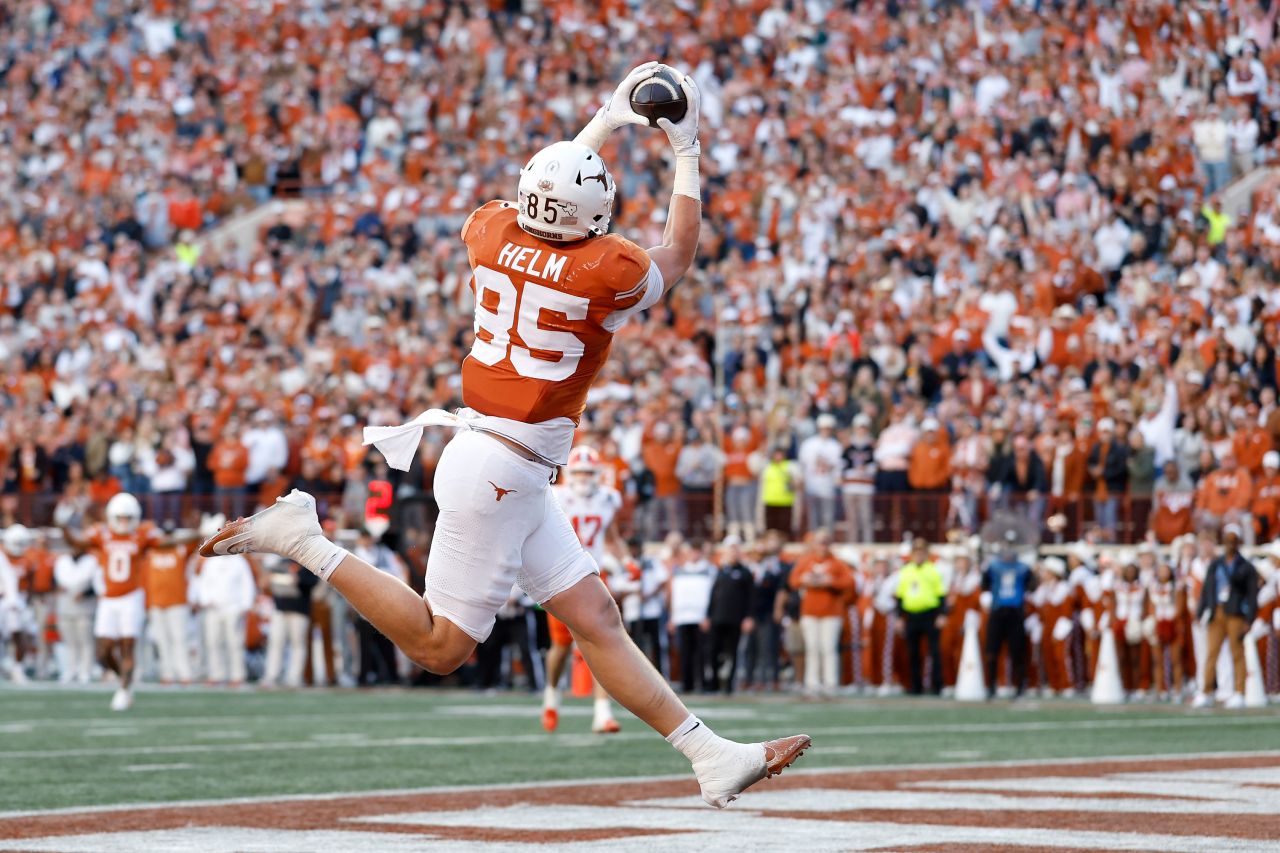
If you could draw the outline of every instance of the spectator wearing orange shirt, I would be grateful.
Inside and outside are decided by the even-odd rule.
[[[850,597],[855,593],[855,579],[851,568],[834,556],[830,547],[831,537],[828,531],[820,529],[813,532],[809,550],[796,564],[787,581],[792,589],[801,591],[800,622],[805,648],[805,691],[810,694],[831,693],[837,687],[838,645],[844,610]]]
[[[652,478],[652,494],[645,508],[645,534],[651,539],[659,538],[665,532],[679,529],[679,510],[681,486],[676,473],[677,464],[683,445],[681,437],[666,421],[654,424],[649,440],[643,444],[642,459]]]
[[[725,507],[728,536],[737,536],[746,541],[754,541],[757,496],[756,483],[757,475],[763,467],[763,461],[760,457],[758,444],[748,426],[736,426],[724,444],[724,455]]]
[[[188,600],[189,560],[194,550],[193,543],[183,543],[157,545],[147,551],[143,579],[149,623],[148,632],[157,649],[160,683],[190,683],[192,679],[191,659],[188,644],[191,610]]]
[[[1262,473],[1264,455],[1273,449],[1270,436],[1267,431],[1258,424],[1256,414],[1251,418],[1244,407],[1238,406],[1232,409],[1230,413],[1235,432],[1231,442],[1238,465],[1252,477],[1256,477]]]
[[[1263,459],[1261,476],[1255,483],[1254,493],[1251,508],[1255,529],[1259,542],[1269,542],[1280,537],[1280,452],[1272,450],[1266,453]]]
[[[926,417],[921,424],[921,435],[911,451],[908,473],[908,481],[913,490],[937,492],[949,487],[951,473],[951,452],[949,439],[935,418]]]
[[[240,440],[238,423],[231,421],[223,428],[221,436],[210,452],[207,465],[212,473],[215,497],[215,508],[229,518],[243,516],[245,509],[247,488],[245,476],[249,460],[248,450]]]
[[[1252,540],[1253,525],[1247,522],[1253,495],[1252,480],[1247,471],[1237,465],[1237,461],[1232,451],[1227,451],[1222,458],[1220,466],[1202,479],[1197,493],[1196,508],[1197,525],[1202,529],[1218,529],[1229,522],[1239,525],[1243,534]]]

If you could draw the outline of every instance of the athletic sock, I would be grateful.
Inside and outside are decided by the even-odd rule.
[[[594,699],[594,718],[596,722],[601,722],[613,719],[611,699],[604,697],[599,697]]]
[[[558,710],[560,706],[560,691],[555,687],[551,685],[545,685],[544,692],[543,705],[544,709],[549,709]]]
[[[336,568],[348,554],[347,550],[318,534],[314,534],[302,540],[288,557],[314,573],[322,580],[327,581]]]
[[[691,713],[666,739],[671,745],[683,754],[693,763],[715,748],[725,739],[719,737],[704,723]]]

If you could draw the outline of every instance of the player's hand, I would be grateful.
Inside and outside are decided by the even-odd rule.
[[[648,125],[647,119],[634,112],[630,104],[630,94],[638,83],[660,65],[656,60],[638,66],[629,72],[598,112],[597,117],[602,120],[611,132],[627,124]]]
[[[698,156],[700,152],[700,144],[698,139],[700,104],[700,94],[692,77],[669,67],[665,66],[671,73],[679,79],[688,102],[686,114],[677,124],[665,118],[658,119],[657,124],[667,135],[675,156]]]

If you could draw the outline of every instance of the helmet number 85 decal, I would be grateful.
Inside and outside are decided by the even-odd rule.
[[[583,320],[587,317],[590,299],[551,289],[531,281],[523,281],[519,287],[507,274],[479,265],[474,271],[475,289],[475,338],[470,355],[481,363],[492,367],[508,357],[517,374],[530,378],[551,381],[566,379],[575,374],[586,346],[579,337],[569,332],[544,328],[539,324],[543,310],[560,314],[570,321]],[[521,342],[512,341],[511,335],[514,330]]]
[[[543,212],[542,221],[548,224],[556,223],[558,216],[558,203],[555,199],[541,199]],[[526,214],[530,219],[538,220],[540,199],[536,193],[528,193],[526,197]]]

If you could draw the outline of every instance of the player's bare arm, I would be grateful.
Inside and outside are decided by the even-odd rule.
[[[701,192],[699,170],[700,145],[698,135],[700,96],[692,77],[683,74],[680,83],[688,102],[687,114],[675,125],[666,118],[658,119],[658,125],[667,134],[675,159],[675,171],[672,194],[662,245],[650,248],[649,255],[662,274],[666,286],[670,288],[688,271],[695,259],[701,224]]]

